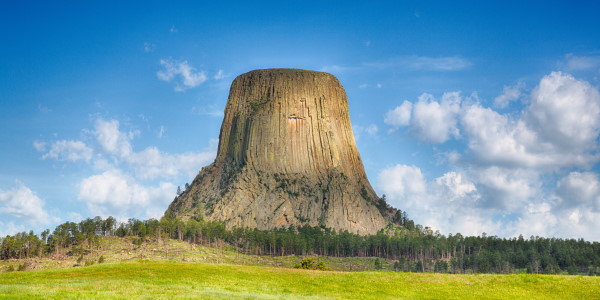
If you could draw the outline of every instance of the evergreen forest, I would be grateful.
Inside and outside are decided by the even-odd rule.
[[[397,271],[413,272],[466,273],[522,273],[600,275],[600,243],[576,239],[547,238],[534,236],[528,237],[501,238],[484,234],[480,236],[465,236],[458,234],[443,235],[420,225],[416,225],[404,215],[401,226],[391,225],[374,235],[362,236],[346,232],[335,232],[327,228],[307,226],[273,230],[264,230],[241,228],[229,230],[221,223],[195,219],[183,220],[166,216],[159,220],[153,219],[143,220],[133,219],[120,223],[113,217],[104,218],[98,217],[86,219],[78,223],[68,221],[56,227],[53,231],[47,230],[37,235],[32,231],[19,233],[0,238],[0,260],[51,256],[55,254],[64,254],[71,249],[85,250],[100,246],[102,237],[107,236],[130,237],[133,243],[139,245],[149,240],[174,239],[211,247],[225,247],[242,253],[265,256],[278,256],[291,255],[302,256],[375,257],[375,268],[381,268],[380,258],[393,262],[393,269]]]

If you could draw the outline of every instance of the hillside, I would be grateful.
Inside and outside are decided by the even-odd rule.
[[[244,264],[251,262],[273,261],[270,265],[289,267],[305,257],[316,257],[341,263],[330,266],[335,270],[365,270],[377,268],[399,271],[449,273],[532,273],[586,275],[600,275],[600,243],[581,240],[533,237],[526,239],[521,236],[508,239],[484,235],[480,236],[442,235],[426,227],[406,222],[406,227],[390,226],[374,235],[365,236],[346,232],[335,232],[326,228],[305,226],[298,228],[272,230],[242,229],[227,230],[223,223],[165,218],[159,220],[151,219],[143,221],[135,219],[117,225],[112,217],[105,218],[85,219],[79,223],[67,222],[56,227],[53,231],[45,230],[38,237],[33,231],[19,233],[12,236],[0,237],[0,266],[6,266],[0,270],[21,269],[34,269],[38,266],[51,265],[73,266],[100,261],[117,261],[141,258],[172,260],[222,262],[227,257],[236,258],[229,263]],[[28,258],[29,265],[23,265]]]
[[[74,298],[171,298],[179,296],[219,299],[242,298],[317,298],[388,299],[392,298],[479,299],[597,299],[600,294],[600,276],[547,275],[533,274],[463,274],[398,272],[398,260],[381,257],[340,257],[311,255],[315,260],[324,262],[328,271],[299,270],[291,268],[307,255],[283,255],[278,252],[268,255],[246,254],[229,243],[219,239],[207,240],[202,245],[168,238],[157,240],[151,237],[141,238],[137,236],[103,236],[64,247],[43,255],[36,255],[21,259],[13,258],[0,260],[0,298],[12,298],[16,297],[53,299]]]
[[[209,246],[198,245],[172,239],[164,239],[159,242],[152,240],[136,245],[139,240],[135,237],[121,237],[112,236],[100,238],[97,246],[91,248],[72,246],[63,249],[60,254],[54,253],[47,256],[18,259],[0,260],[0,273],[8,272],[9,269],[18,272],[20,265],[26,271],[60,269],[69,268],[69,269],[98,264],[100,260],[104,263],[117,263],[142,259],[157,261],[241,265],[292,268],[303,256],[289,255],[284,256],[252,255],[241,253],[229,245],[220,241],[213,243]],[[347,271],[356,271],[375,270],[374,257],[347,257],[311,256],[317,259],[324,261],[330,270]],[[382,260],[382,268],[392,269],[393,262]]]

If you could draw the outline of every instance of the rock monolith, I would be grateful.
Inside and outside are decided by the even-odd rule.
[[[385,227],[394,217],[396,210],[388,206],[378,197],[367,179],[361,159],[356,146],[349,115],[347,96],[340,82],[332,75],[327,73],[294,69],[265,69],[252,71],[238,76],[232,83],[221,129],[217,157],[212,164],[203,168],[188,188],[176,197],[166,212],[172,215],[185,218],[196,216],[208,220],[218,220],[224,222],[228,228],[243,227],[266,229],[304,225],[329,227],[338,231],[347,231],[360,234],[372,234]]]

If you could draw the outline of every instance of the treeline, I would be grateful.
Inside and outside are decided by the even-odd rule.
[[[64,254],[67,249],[74,246],[98,247],[101,243],[101,236],[112,236],[116,228],[117,222],[115,218],[111,217],[103,220],[100,216],[93,219],[89,218],[78,223],[72,222],[68,222],[58,225],[52,233],[49,229],[45,230],[38,236],[33,231],[18,233],[14,235],[8,235],[2,239],[0,236],[0,259],[4,260],[14,258],[20,259],[24,258],[41,257],[51,254]]]
[[[101,236],[132,237],[133,243],[140,244],[150,240],[173,239],[215,247],[227,247],[232,250],[249,254],[277,256],[288,255],[354,257],[376,257],[375,268],[392,268],[398,271],[465,273],[471,272],[488,273],[504,273],[525,272],[554,274],[559,273],[600,275],[600,243],[582,240],[533,237],[526,239],[521,236],[509,239],[483,235],[466,237],[459,234],[445,236],[426,227],[409,225],[404,227],[390,226],[374,235],[362,236],[346,232],[336,232],[326,228],[305,226],[297,228],[263,230],[239,228],[228,231],[222,223],[191,219],[187,221],[165,217],[160,220],[153,219],[145,220],[130,219],[124,223],[119,223],[112,217],[105,219],[98,217],[77,223],[69,222],[60,225],[52,232],[46,230],[38,236],[31,232],[0,238],[0,259],[40,257],[53,254],[65,254],[70,247],[88,248],[101,247]],[[382,260],[390,263],[382,264]]]

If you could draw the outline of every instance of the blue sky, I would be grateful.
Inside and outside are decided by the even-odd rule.
[[[347,91],[355,137],[371,183],[393,206],[407,211],[415,221],[447,233],[482,234],[510,237],[519,234],[600,240],[600,180],[599,175],[600,93],[600,29],[599,5],[591,2],[547,1],[478,1],[456,2],[403,1],[353,3],[343,2],[234,2],[212,3],[171,1],[167,3],[72,2],[8,1],[0,6],[0,235],[31,229],[38,231],[63,223],[89,217],[113,215],[121,219],[160,217],[175,195],[176,188],[190,182],[202,166],[212,163],[229,87],[235,76],[253,69],[283,67],[327,71],[337,76]]]

